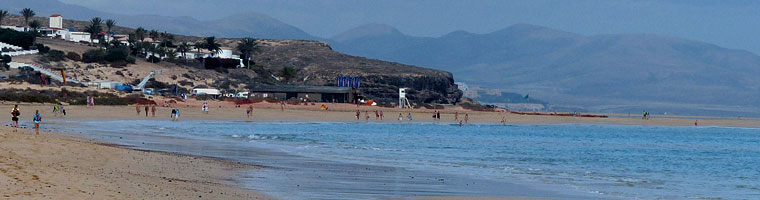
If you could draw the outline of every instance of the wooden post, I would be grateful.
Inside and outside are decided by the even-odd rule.
[[[66,85],[67,81],[66,82],[65,69],[63,68],[59,69],[61,70],[61,75],[63,80],[63,84]]]

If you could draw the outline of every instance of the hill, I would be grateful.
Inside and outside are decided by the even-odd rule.
[[[248,13],[235,15],[216,20],[209,20],[205,21],[199,20],[189,17],[172,17],[153,15],[123,15],[103,12],[76,5],[67,4],[56,0],[3,0],[0,9],[7,10],[12,14],[17,14],[22,8],[30,8],[36,12],[37,16],[47,17],[52,14],[60,14],[66,19],[86,21],[94,17],[100,17],[106,19],[112,19],[116,20],[118,25],[132,28],[143,27],[149,30],[154,29],[180,35],[230,37],[234,38],[245,37],[251,37],[273,39],[286,39],[313,40],[318,38],[310,35],[297,28],[270,17],[255,13]]]
[[[659,113],[699,114],[760,115],[760,85],[760,57],[750,52],[725,48],[702,42],[650,34],[624,34],[587,36],[526,24],[519,24],[484,35],[458,31],[439,37],[420,40],[392,32],[381,34],[365,34],[341,41],[342,45],[335,45],[337,50],[346,53],[451,71],[460,81],[485,87],[526,94],[545,100],[554,105],[603,112],[640,112],[645,109],[655,110]],[[366,47],[378,47],[370,51]]]

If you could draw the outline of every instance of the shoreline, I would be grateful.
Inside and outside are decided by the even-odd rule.
[[[52,146],[57,147],[44,152],[59,151],[69,154],[81,153],[85,155],[63,156],[52,158],[64,167],[64,172],[37,166],[33,168],[37,180],[51,179],[47,183],[74,183],[63,189],[17,193],[15,197],[26,197],[39,198],[59,194],[65,196],[78,195],[82,198],[167,198],[158,194],[162,192],[187,198],[197,198],[196,193],[203,199],[272,199],[254,190],[236,186],[234,181],[235,173],[246,170],[259,170],[265,167],[255,164],[248,164],[216,157],[208,157],[163,151],[143,150],[104,141],[91,139],[74,134],[42,131],[40,137],[34,136],[32,129],[19,129],[19,133],[10,133],[10,127],[0,127],[0,151],[22,153],[16,160],[32,160],[28,163],[45,163],[48,157],[36,155],[40,150],[29,146]],[[253,118],[245,118],[245,107],[238,108],[230,107],[212,108],[210,114],[203,114],[198,107],[182,107],[182,120],[226,120],[264,122],[293,121],[310,122],[403,123],[410,123],[405,120],[401,122],[386,116],[385,120],[375,120],[372,111],[369,120],[356,120],[354,113],[345,109],[325,111],[306,106],[298,108],[291,105],[285,112],[279,109],[255,107]],[[467,111],[470,115],[470,124],[499,124],[500,116],[507,118],[507,125],[540,125],[585,124],[664,126],[693,126],[692,119],[653,118],[649,120],[630,118],[584,118],[549,116],[528,116],[500,113]],[[41,130],[45,127],[45,120],[98,121],[121,120],[152,120],[169,121],[169,112],[171,108],[157,107],[156,117],[144,117],[143,109],[138,117],[134,106],[99,106],[92,108],[81,106],[65,106],[68,114],[66,117],[55,117],[50,112],[52,104],[20,104],[22,112],[21,125],[28,124],[28,117],[36,110],[40,110],[44,118]],[[760,121],[746,119],[740,120],[730,120],[700,120],[700,126],[711,126],[756,128],[760,127]],[[425,116],[432,114],[433,110],[417,109],[410,112],[417,116],[412,123],[454,123],[449,110],[442,117],[441,122]],[[421,199],[514,199],[507,197],[426,197]],[[9,174],[16,171],[0,171],[0,182],[13,179]],[[118,179],[97,173],[106,171],[123,173]],[[129,159],[122,157],[113,164],[109,154],[131,155]],[[67,189],[82,185],[87,186],[75,194],[65,193]],[[25,147],[21,148],[1,143],[20,140]],[[132,185],[135,179],[145,185],[152,185],[154,189],[147,189]],[[129,168],[137,161],[148,164],[137,169]],[[410,110],[387,109],[385,112],[394,114]],[[83,175],[73,182],[60,178]],[[67,174],[52,178],[36,174]],[[226,192],[200,193],[198,188],[213,191],[228,191]],[[173,168],[169,176],[154,174],[160,172],[165,173],[168,168]],[[1,192],[9,195],[14,188],[10,185],[5,185],[9,191]],[[0,109],[10,109],[13,104],[5,103]],[[184,161],[182,164],[164,162],[167,160]],[[190,174],[186,169],[192,169],[203,172]],[[202,160],[204,164],[189,164],[195,160]],[[0,160],[0,166],[13,166],[5,162]],[[370,111],[375,107],[360,107],[360,109]],[[28,185],[21,188],[37,188],[41,186]],[[81,163],[88,166],[102,166],[97,168],[82,167]],[[28,168],[34,164],[21,165],[21,168]],[[106,192],[86,193],[93,190]],[[90,156],[82,162],[83,156]],[[410,196],[409,198],[416,199],[421,197]],[[76,184],[76,180],[86,182]],[[131,190],[120,190],[127,187]]]
[[[296,121],[319,122],[363,122],[386,123],[409,123],[407,116],[410,112],[413,116],[413,122],[459,123],[453,119],[463,120],[465,113],[469,115],[469,124],[501,124],[502,118],[510,125],[583,124],[627,125],[662,126],[695,126],[695,121],[700,126],[740,127],[749,128],[760,128],[760,118],[744,117],[740,118],[712,116],[655,115],[647,120],[625,114],[613,113],[590,113],[611,116],[607,118],[594,118],[563,116],[529,115],[522,115],[505,112],[494,112],[472,111],[457,109],[444,109],[440,110],[426,109],[404,109],[362,106],[357,108],[353,105],[332,105],[330,110],[319,110],[320,104],[305,106],[288,105],[285,110],[281,110],[277,104],[263,103],[255,104],[252,118],[246,117],[246,106],[236,107],[225,102],[217,102],[211,105],[209,114],[204,114],[199,107],[187,105],[179,105],[172,107],[156,107],[156,116],[145,117],[144,107],[140,107],[141,113],[137,114],[135,105],[125,106],[98,106],[91,108],[84,106],[65,106],[68,112],[66,117],[54,117],[51,112],[53,104],[19,104],[22,109],[22,121],[31,116],[35,110],[39,110],[44,119],[83,120],[91,121],[106,120],[170,120],[170,112],[172,108],[178,108],[182,111],[180,120],[225,120],[248,121]],[[384,120],[376,119],[374,111],[384,111]],[[436,120],[431,117],[434,111],[441,111],[441,120]],[[0,106],[0,110],[12,108],[13,104],[7,103]],[[357,109],[361,111],[361,119],[357,120],[355,114]],[[398,121],[399,113],[403,119]],[[457,118],[454,113],[459,113]],[[364,117],[369,116],[369,121]]]

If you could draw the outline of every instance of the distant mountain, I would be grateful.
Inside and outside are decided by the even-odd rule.
[[[401,49],[418,45],[433,39],[434,38],[408,36],[402,33],[393,27],[383,24],[368,24],[344,32],[338,35],[332,37],[328,40],[333,48],[341,50],[352,55],[355,55],[381,59],[391,52],[395,49]]]
[[[477,34],[459,31],[435,38],[422,39],[393,32],[382,34],[365,34],[361,37],[343,37],[340,44],[333,44],[336,50],[350,54],[451,71],[458,81],[490,88],[530,95],[561,107],[575,107],[604,112],[640,112],[645,109],[657,113],[751,115],[760,115],[760,73],[760,57],[748,51],[729,49],[706,43],[678,38],[647,34],[627,34],[586,36],[527,24],[518,24],[501,30],[485,34]],[[351,33],[363,33],[360,29]]]
[[[88,20],[94,17],[100,17],[106,19],[116,19],[117,25],[135,28],[140,27],[178,34],[196,36],[211,36],[237,38],[244,37],[250,37],[272,39],[288,39],[311,40],[318,40],[319,38],[312,36],[297,28],[275,19],[261,14],[253,13],[239,14],[216,20],[201,21],[190,17],[172,17],[152,15],[122,15],[102,12],[80,6],[63,3],[56,0],[4,0],[0,4],[0,8],[15,14],[23,8],[30,8],[36,12],[38,16],[48,16],[52,14],[61,14],[65,19],[84,20]]]

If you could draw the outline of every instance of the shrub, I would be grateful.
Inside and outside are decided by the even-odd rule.
[[[182,81],[178,81],[179,85],[184,86],[188,86],[192,87],[194,86],[193,82],[192,82],[185,80],[180,80]]]
[[[104,59],[109,62],[127,61],[127,58],[129,58],[129,49],[126,47],[111,47],[106,50],[105,57]]]
[[[151,55],[147,60],[148,60],[148,62],[154,63],[158,63],[162,60],[161,59],[155,56]]]
[[[57,62],[65,60],[66,57],[65,56],[63,51],[57,50],[50,50],[46,55],[47,58],[51,61]]]
[[[290,67],[285,67],[278,71],[278,76],[282,77],[286,80],[288,80],[297,76],[297,72],[294,68]]]
[[[8,29],[4,29],[0,28],[0,42],[22,47],[26,49],[34,44],[35,37],[34,34],[27,32],[19,32],[14,30]]]
[[[115,68],[122,68],[127,66],[129,64],[125,61],[116,61],[118,62],[113,62],[110,66],[110,67]]]
[[[130,56],[131,57],[127,57],[125,60],[127,63],[134,64],[136,63],[136,59],[135,58]]]
[[[38,43],[36,44],[35,45],[36,49],[40,52],[38,53],[44,54],[48,53],[50,50],[51,49],[43,44],[39,43]]]
[[[2,55],[4,56],[0,57],[0,63],[2,63],[2,67],[6,70],[8,70],[10,68],[9,63],[12,62],[12,58],[8,55]]]
[[[82,59],[80,55],[78,53],[74,52],[68,52],[66,55],[67,58],[71,60],[79,62],[80,61],[82,61]]]
[[[105,54],[106,53],[102,50],[89,50],[83,54],[82,55],[82,61],[86,63],[93,63],[95,62],[100,63],[104,62]]]

